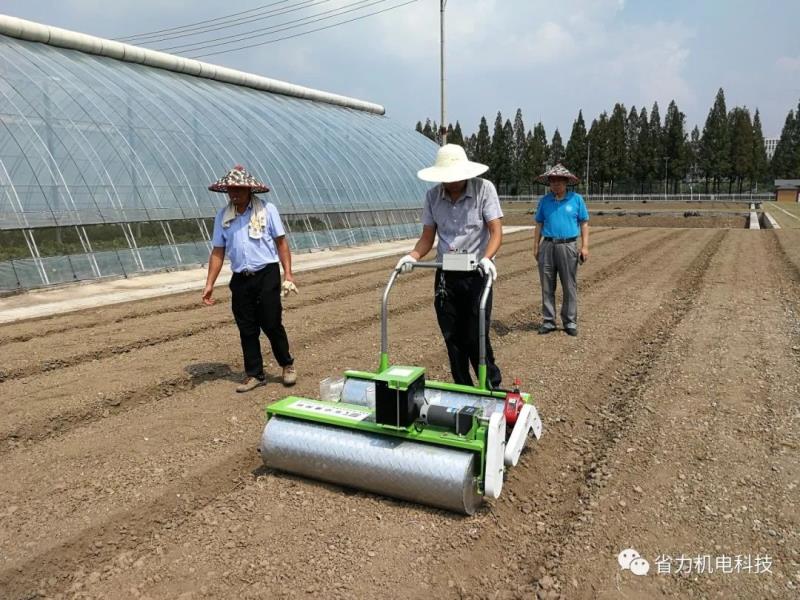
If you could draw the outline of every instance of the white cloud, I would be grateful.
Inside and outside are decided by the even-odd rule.
[[[782,56],[777,59],[777,66],[783,70],[792,71],[800,71],[800,56],[794,57],[786,56]]]
[[[541,117],[551,132],[557,125],[563,133],[580,107],[589,119],[618,101],[650,106],[655,99],[664,104],[674,97],[685,112],[683,104],[693,102],[692,91],[686,81],[692,32],[678,22],[636,22],[627,17],[623,0],[478,0],[448,0],[446,12],[448,115],[473,130],[481,114],[492,116],[499,108],[506,117],[521,105],[528,121]],[[204,59],[262,75],[386,104],[391,115],[407,123],[438,114],[439,36],[439,1],[421,0],[414,4],[307,36]],[[61,9],[57,21],[71,20],[71,28],[103,36],[159,29],[252,8],[245,0],[231,0],[222,11],[218,3],[183,0],[119,0],[107,11],[107,0],[68,0],[50,5]],[[332,0],[331,5],[341,6],[352,0]],[[787,68],[797,59],[784,57]],[[6,0],[21,7],[25,0]]]
[[[595,56],[593,72],[590,76],[595,90],[607,90],[612,97],[642,106],[658,101],[663,112],[670,100],[675,99],[681,108],[697,101],[685,77],[689,53],[688,46],[693,32],[678,24],[655,23],[621,28],[600,54]],[[621,89],[626,91],[625,95],[618,94]],[[632,85],[637,94],[631,93]]]

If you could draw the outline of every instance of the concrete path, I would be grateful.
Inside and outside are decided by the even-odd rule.
[[[207,271],[205,267],[141,275],[136,277],[99,281],[91,281],[32,291],[0,298],[0,324],[107,305],[196,290],[199,302]],[[395,255],[399,256],[411,250],[414,240],[403,240],[312,252],[293,254],[293,271],[300,272]],[[217,281],[217,286],[228,284],[231,274],[227,263]],[[528,226],[506,226],[503,233],[512,233],[533,228]]]

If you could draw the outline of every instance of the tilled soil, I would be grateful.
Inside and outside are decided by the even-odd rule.
[[[617,214],[591,215],[592,226],[627,227],[625,226],[642,227],[707,228],[717,228],[746,229],[748,222],[748,217],[741,215],[734,215],[728,216],[721,214],[714,216],[706,216],[701,213],[697,215],[685,216],[670,214],[648,213],[623,213]]]
[[[538,335],[540,293],[529,232],[508,236],[499,257],[492,330],[494,350],[507,382],[520,376],[544,418],[545,435],[509,474],[501,497],[470,518],[265,470],[255,450],[264,422],[263,406],[287,394],[273,360],[269,385],[248,394],[234,393],[242,362],[226,289],[220,289],[215,307],[201,307],[197,292],[0,327],[0,598],[282,598],[305,597],[336,598],[796,598],[800,592],[800,428],[800,232],[703,229],[593,229],[590,260],[580,269],[580,336]],[[319,380],[348,368],[376,368],[379,349],[379,301],[394,259],[379,260],[301,274],[299,295],[287,301],[284,314],[300,378],[292,393],[315,397]],[[390,353],[393,362],[427,366],[431,378],[448,379],[447,356],[435,323],[430,272],[403,275],[391,300]],[[707,556],[712,560],[747,556],[766,569],[676,572],[677,558]],[[652,564],[649,575],[637,577],[617,565],[617,553],[632,546]],[[673,572],[662,572],[669,555]]]

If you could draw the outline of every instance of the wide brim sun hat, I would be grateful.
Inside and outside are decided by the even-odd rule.
[[[558,163],[536,178],[536,181],[548,185],[550,177],[559,177],[566,178],[568,185],[577,185],[581,180],[560,163]]]
[[[269,187],[255,178],[255,177],[248,173],[244,167],[240,165],[235,165],[227,174],[210,185],[208,189],[215,192],[226,193],[229,187],[245,188],[249,188],[252,193],[265,193],[270,191]]]
[[[468,160],[466,153],[461,146],[454,144],[446,144],[439,149],[433,166],[418,171],[417,176],[422,180],[435,183],[447,183],[471,179],[484,173],[490,168],[486,165]]]

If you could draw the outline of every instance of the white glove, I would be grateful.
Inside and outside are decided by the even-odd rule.
[[[487,257],[483,257],[479,262],[479,266],[483,271],[484,275],[491,275],[493,281],[497,280],[497,269],[492,260]]]
[[[409,254],[407,254],[400,259],[396,265],[395,270],[403,273],[407,273],[411,271],[413,267],[413,265],[418,260]]]
[[[294,294],[298,294],[298,290],[296,285],[290,281],[284,281],[281,287],[281,297],[287,297],[292,291]]]

